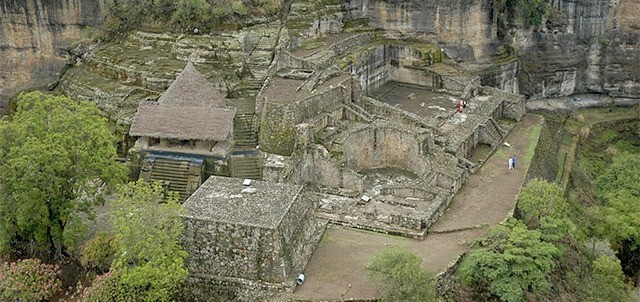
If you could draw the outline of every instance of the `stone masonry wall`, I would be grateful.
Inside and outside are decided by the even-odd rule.
[[[388,127],[378,127],[367,129],[351,134],[345,143],[345,147],[344,154],[347,165],[353,169],[358,171],[377,168],[390,167],[395,167],[410,171],[418,175],[424,174],[426,168],[421,158],[420,149],[420,145],[413,133]]]
[[[317,225],[314,216],[314,212],[315,206],[311,200],[307,198],[302,194],[290,207],[278,226],[280,231],[279,236],[281,241],[285,267],[287,267],[285,277],[292,282],[303,271],[311,255],[310,251],[315,250],[316,241],[312,240],[314,234],[317,230]]]
[[[367,49],[357,54],[351,54],[352,57],[347,57],[351,62],[351,72],[355,72],[359,77],[361,87],[365,91],[372,91],[392,80],[427,87],[441,87],[441,79],[437,74],[421,69],[414,67],[428,65],[443,60],[443,53],[433,45],[421,44],[412,45],[392,44],[385,42]]]
[[[352,79],[348,78],[336,86],[332,86],[307,98],[294,103],[289,103],[268,101],[264,103],[263,107],[262,118],[260,126],[259,141],[261,149],[267,152],[288,156],[293,152],[297,132],[296,125],[306,122],[315,117],[320,113],[331,113],[341,108],[343,102],[351,98],[351,86],[347,83]],[[275,116],[279,118],[271,118]]]
[[[191,274],[198,274],[233,277],[240,277],[248,279],[274,281],[282,281],[281,260],[279,256],[278,236],[276,230],[208,221],[186,218],[185,223],[185,233],[183,237],[185,249],[191,254],[185,263]]]

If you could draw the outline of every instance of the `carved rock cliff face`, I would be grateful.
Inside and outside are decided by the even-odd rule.
[[[513,32],[513,43],[518,49],[518,53],[522,63],[519,78],[521,93],[528,95],[534,99],[565,96],[577,93],[603,93],[611,96],[640,98],[640,73],[637,67],[640,63],[640,2],[633,0],[575,0],[569,1],[555,0],[551,2],[554,11],[542,30],[536,31],[521,28]]]
[[[449,55],[464,60],[482,59],[490,53],[490,45],[495,43],[496,31],[491,1],[487,0],[474,1],[464,0],[437,1],[431,0],[389,0],[385,1],[351,0],[342,5],[347,9],[347,19],[359,19],[366,18],[371,26],[384,29],[392,37],[403,38],[410,37],[432,42],[437,42],[444,47]]]
[[[88,25],[95,25],[100,23],[104,5],[104,0],[0,0],[0,115],[6,108],[8,99],[18,91],[44,86],[53,82],[58,78],[63,67],[68,60],[67,50],[80,40],[82,28]]]
[[[640,7],[638,0],[547,0],[554,9],[542,27],[537,30],[524,26],[518,26],[510,31],[511,43],[517,51],[517,56],[496,58],[499,42],[496,38],[496,19],[491,0],[345,0],[340,3],[329,1],[332,5],[322,5],[327,1],[293,0],[284,32],[289,32],[289,41],[279,47],[295,47],[319,36],[336,33],[355,24],[364,24],[369,28],[383,29],[387,38],[416,39],[442,47],[445,54],[478,71],[483,83],[511,92],[519,92],[535,98],[559,97],[577,93],[592,92],[621,97],[640,97]],[[82,27],[99,24],[104,8],[104,0],[0,0],[0,115],[5,108],[8,98],[20,90],[45,86],[55,81],[69,58],[67,50],[82,37]],[[251,85],[258,87],[264,75],[255,73]],[[152,69],[146,78],[167,78],[167,75],[154,75]],[[260,68],[249,71],[262,73],[264,68]],[[275,47],[271,38],[268,48]],[[270,38],[274,29],[268,28]],[[97,69],[106,64],[96,64]],[[173,59],[178,54],[170,53]]]

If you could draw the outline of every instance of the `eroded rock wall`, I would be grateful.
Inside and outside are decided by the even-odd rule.
[[[73,44],[78,42],[82,35],[82,29],[87,26],[97,25],[101,22],[104,9],[104,0],[0,0],[0,115],[6,110],[8,99],[17,92],[37,87],[47,86],[56,81],[63,67],[69,59],[68,50]]]
[[[490,54],[491,44],[495,41],[496,35],[495,23],[493,19],[492,1],[486,0],[475,1],[463,0],[438,1],[432,0],[393,0],[381,1],[359,0],[348,0],[343,5],[347,10],[346,18],[351,19],[368,19],[369,24],[374,27],[384,29],[389,36],[399,38],[408,37],[437,42],[443,45],[448,55],[465,60],[481,59]]]
[[[609,0],[605,1],[593,0],[554,0],[549,2],[553,8],[544,26],[537,31],[523,26],[513,32],[513,45],[517,48],[522,64],[519,80],[520,92],[536,99],[566,96],[577,93],[603,93],[611,96],[636,98],[640,97],[640,72],[637,67],[640,63],[640,2],[633,0]]]

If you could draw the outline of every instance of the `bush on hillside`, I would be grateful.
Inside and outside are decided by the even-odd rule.
[[[38,259],[23,259],[16,262],[6,263],[0,263],[0,300],[5,301],[40,301],[47,300],[62,288],[62,283],[59,277],[61,272],[58,266],[43,263]]]

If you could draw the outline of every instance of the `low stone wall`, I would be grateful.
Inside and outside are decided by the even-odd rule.
[[[422,120],[422,118],[417,115],[397,108],[381,102],[369,97],[361,97],[354,100],[355,103],[371,114],[381,116],[400,123],[418,128],[423,128],[434,129]]]

